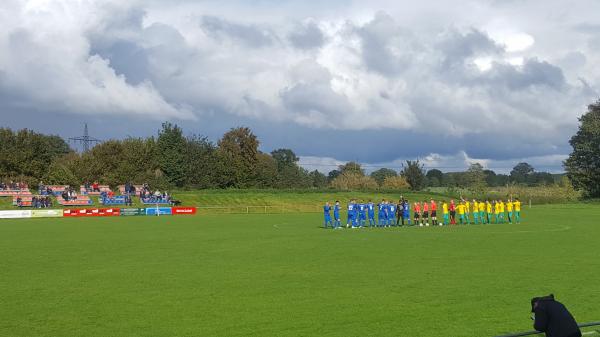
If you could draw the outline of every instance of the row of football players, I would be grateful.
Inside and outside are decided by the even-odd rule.
[[[515,222],[520,224],[521,203],[518,198],[514,200],[510,199],[506,201],[500,200],[472,201],[461,199],[457,204],[453,199],[448,202],[440,201],[443,217],[442,222],[438,222],[437,215],[437,204],[435,200],[412,203],[412,210],[414,223],[411,223],[411,204],[408,199],[400,199],[398,204],[385,200],[376,205],[371,201],[364,203],[357,203],[355,199],[350,201],[347,206],[347,218],[346,227],[356,228],[365,226],[374,227],[384,227],[410,225],[429,226],[430,218],[432,226],[439,225],[470,224],[472,218],[474,224],[504,223],[505,219],[510,223]],[[325,227],[342,228],[340,213],[341,207],[337,200],[332,208],[328,201],[324,206],[324,217]],[[379,214],[375,222],[375,212],[376,208]],[[333,209],[333,220],[330,214]]]

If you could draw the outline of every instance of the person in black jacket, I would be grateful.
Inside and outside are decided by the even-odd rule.
[[[582,335],[574,318],[562,303],[555,301],[554,297],[551,293],[549,296],[540,297],[536,297],[531,300],[532,311],[534,314],[534,328],[537,330],[545,333],[547,337],[581,337]]]

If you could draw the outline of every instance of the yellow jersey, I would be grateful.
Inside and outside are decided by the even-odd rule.
[[[511,202],[507,202],[506,204],[506,208],[508,212],[512,212],[513,210],[513,203]]]
[[[473,213],[478,213],[479,211],[479,203],[475,202],[473,202]]]
[[[464,204],[460,204],[456,206],[458,213],[459,214],[465,214],[465,206]]]
[[[465,205],[465,211],[466,213],[470,213],[470,202],[466,201],[464,205]]]
[[[479,204],[479,208],[480,212],[484,212],[485,210],[485,204],[484,202],[480,202]]]
[[[500,212],[500,203],[496,203],[494,206],[494,214],[499,214]]]
[[[504,213],[505,209],[505,205],[504,202],[500,202],[500,212],[503,213]]]
[[[491,214],[492,212],[492,204],[489,202],[487,202],[486,205],[486,212]]]
[[[514,209],[516,212],[520,212],[521,210],[521,202],[519,201],[515,201],[514,204]]]
[[[448,205],[447,203],[443,203],[442,206],[443,214],[448,214]]]

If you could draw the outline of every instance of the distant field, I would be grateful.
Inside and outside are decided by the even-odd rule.
[[[600,294],[599,269],[600,206],[594,205],[552,205],[525,209],[522,225],[488,225],[453,227],[323,230],[320,214],[266,214],[202,215],[191,217],[155,217],[0,220],[0,336],[96,337],[165,336],[438,336],[442,337],[485,336],[530,329],[529,304],[530,297],[552,293],[569,307],[579,321],[600,320],[597,294]],[[243,194],[237,199],[225,194],[221,202],[270,202],[256,194],[246,198]],[[298,202],[313,198],[299,195]]]

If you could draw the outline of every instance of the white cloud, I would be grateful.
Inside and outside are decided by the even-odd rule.
[[[263,123],[278,122],[286,126],[357,133],[385,130],[459,139],[480,136],[503,140],[501,147],[528,148],[529,153],[554,146],[562,150],[577,124],[577,117],[600,91],[600,50],[594,45],[596,15],[600,5],[592,0],[583,0],[575,6],[556,1],[499,2],[470,0],[457,3],[390,1],[351,2],[337,1],[318,3],[292,1],[252,3],[241,1],[122,1],[10,0],[0,3],[0,98],[12,101],[5,106],[22,106],[41,111],[65,111],[73,114],[138,116],[142,118],[190,120],[224,114],[230,119],[249,118]],[[423,153],[437,153],[442,144],[423,145]],[[565,12],[559,21],[553,14]]]

